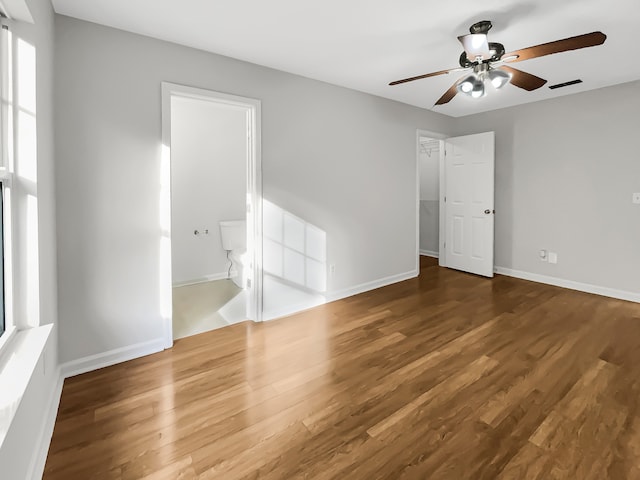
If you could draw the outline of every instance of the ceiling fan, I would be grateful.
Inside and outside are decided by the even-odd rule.
[[[486,93],[485,84],[489,83],[497,89],[501,88],[509,82],[518,87],[528,91],[536,90],[544,85],[548,81],[535,75],[507,66],[506,63],[513,63],[552,54],[595,46],[603,44],[607,37],[603,33],[598,31],[538,45],[511,52],[505,54],[505,48],[501,43],[489,42],[487,34],[492,27],[491,21],[485,20],[471,25],[469,34],[458,37],[464,49],[459,60],[460,67],[420,75],[391,82],[391,86],[405,83],[420,79],[472,69],[472,73],[461,78],[445,92],[434,105],[441,105],[446,104],[459,92],[475,98],[483,97]]]

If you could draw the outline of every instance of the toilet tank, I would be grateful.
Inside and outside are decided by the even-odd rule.
[[[246,250],[246,220],[229,220],[219,222],[221,235],[222,247],[225,250]]]

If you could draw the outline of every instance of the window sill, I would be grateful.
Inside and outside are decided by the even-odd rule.
[[[44,326],[17,331],[1,336],[4,341],[0,358],[0,448],[3,443],[15,415],[20,405],[21,400],[38,365],[54,325],[46,325]]]
[[[0,364],[5,352],[9,350],[12,341],[17,331],[17,330],[14,326],[10,326],[12,327],[7,328],[4,333],[0,337]]]

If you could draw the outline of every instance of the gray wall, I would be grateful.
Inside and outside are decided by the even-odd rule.
[[[496,134],[496,266],[631,292],[640,292],[640,206],[631,204],[631,193],[640,191],[640,161],[637,136],[640,128],[640,81],[459,119],[459,134],[494,130]],[[558,253],[558,263],[554,265],[539,261],[538,252],[542,248]]]
[[[168,81],[262,100],[263,192],[265,199],[327,232],[327,261],[336,265],[336,273],[327,280],[329,293],[415,270],[416,233],[416,128],[445,133],[454,131],[455,120],[435,113],[255,65],[57,15],[56,56],[56,138],[58,205],[60,346],[62,362],[157,339],[162,335],[159,289],[159,196],[161,125],[160,82]]]

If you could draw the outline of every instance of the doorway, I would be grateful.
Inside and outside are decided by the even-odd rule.
[[[427,259],[438,259],[441,251],[440,236],[443,218],[441,214],[441,173],[444,162],[445,135],[433,132],[418,130],[417,135],[417,235],[418,257],[423,260],[417,265],[420,272],[420,265]],[[426,263],[434,263],[430,260]]]
[[[418,256],[438,257],[438,265],[489,277],[493,277],[494,265],[494,133],[490,132],[456,137],[450,137],[432,132],[417,130],[417,236],[416,243]]]
[[[262,312],[262,256],[260,156],[260,102],[256,100],[168,83],[162,83],[163,145],[163,183],[169,185],[165,207],[170,213],[167,230],[170,260],[165,274],[164,299],[166,304],[165,332],[167,347],[176,339],[247,320],[260,321]]]
[[[438,258],[439,254],[439,210],[440,206],[439,193],[439,177],[441,145],[442,140],[434,138],[421,136],[419,140],[419,167],[420,173],[419,222],[420,228],[419,243],[420,255]]]

